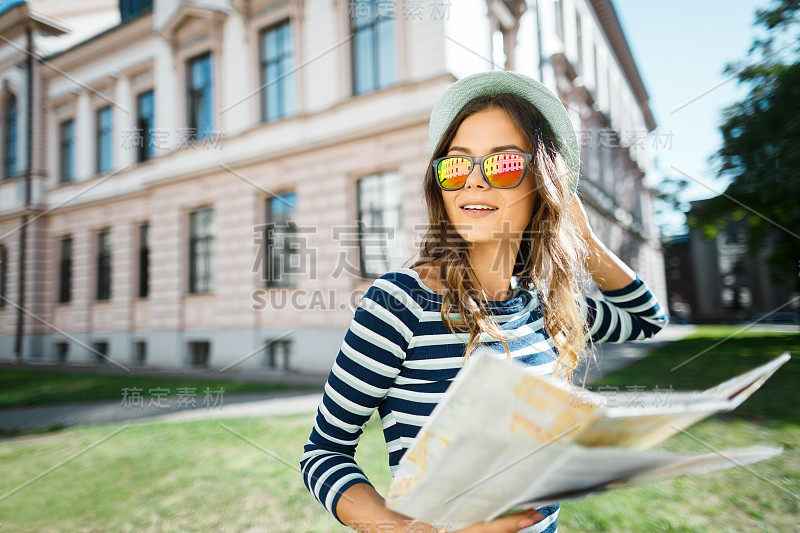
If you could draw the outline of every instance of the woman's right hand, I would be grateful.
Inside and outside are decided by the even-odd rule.
[[[543,519],[542,515],[534,509],[531,509],[526,511],[509,515],[486,522],[474,524],[466,528],[457,531],[457,533],[515,533],[522,529],[530,526]]]

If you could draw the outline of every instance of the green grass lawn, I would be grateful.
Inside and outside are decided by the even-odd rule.
[[[600,386],[615,387],[620,391],[637,390],[629,387],[642,387],[646,390],[653,390],[657,384],[660,389],[687,390],[703,390],[762,364],[788,350],[792,355],[792,359],[781,367],[754,396],[747,400],[728,416],[769,423],[782,421],[800,425],[800,401],[797,396],[800,379],[800,334],[771,331],[746,331],[710,349],[715,344],[742,328],[735,326],[700,326],[695,333],[686,338],[653,351],[646,357],[599,380],[593,388]]]
[[[296,467],[311,428],[312,415],[253,419],[80,427],[40,436],[0,440],[0,532],[303,532],[346,531],[306,491]],[[672,384],[675,390],[712,385],[789,349],[795,356],[732,416],[715,417],[692,427],[657,448],[674,453],[701,454],[710,452],[703,442],[719,450],[756,444],[784,445],[784,454],[761,463],[700,476],[686,477],[562,503],[559,531],[640,531],[645,532],[798,531],[800,480],[800,402],[797,397],[799,337],[782,334],[757,334],[729,340],[681,368],[685,376],[672,378],[668,369],[734,331],[702,328],[695,337],[671,345],[601,381],[607,384]],[[390,482],[386,450],[376,416],[368,424],[355,457],[383,494]],[[699,380],[682,385],[690,375]],[[59,467],[52,469],[82,451],[78,456]]]
[[[48,370],[28,369],[4,369],[0,374],[0,409],[27,406],[103,400],[123,400],[123,389],[141,388],[141,396],[146,398],[151,396],[150,389],[168,389],[167,396],[171,397],[179,395],[178,388],[194,388],[193,392],[202,400],[206,387],[213,392],[222,389],[224,394],[274,392],[309,388],[268,383],[246,382],[223,379],[211,379],[186,376],[175,377],[142,375],[60,372]]]

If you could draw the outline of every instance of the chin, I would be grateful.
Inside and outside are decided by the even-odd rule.
[[[493,233],[489,228],[477,228],[469,230],[460,230],[459,233],[462,238],[466,241],[475,244],[487,242],[494,240]]]

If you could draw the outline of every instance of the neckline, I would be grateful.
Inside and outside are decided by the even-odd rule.
[[[525,293],[518,286],[514,286],[512,296],[505,300],[484,300],[484,303],[488,306],[492,308],[515,306],[519,304],[523,293]],[[412,276],[421,288],[441,302],[443,300],[443,296],[426,285],[422,280],[417,272],[411,268],[399,267],[392,270]]]

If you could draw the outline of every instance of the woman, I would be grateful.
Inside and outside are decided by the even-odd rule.
[[[375,281],[362,299],[331,371],[301,463],[304,482],[313,495],[341,522],[359,531],[446,531],[446,524],[424,524],[389,510],[352,457],[364,425],[378,408],[393,470],[471,352],[480,345],[503,352],[541,371],[570,378],[589,339],[594,342],[620,342],[651,337],[667,323],[667,317],[644,283],[594,236],[575,191],[579,167],[576,138],[565,108],[549,90],[531,78],[508,71],[488,71],[466,77],[450,86],[432,109],[430,126],[431,162],[424,183],[430,226],[421,246],[420,259],[410,268],[396,268]],[[469,526],[463,532],[557,531],[558,504]],[[605,296],[599,301],[580,294],[580,274],[587,271]]]

